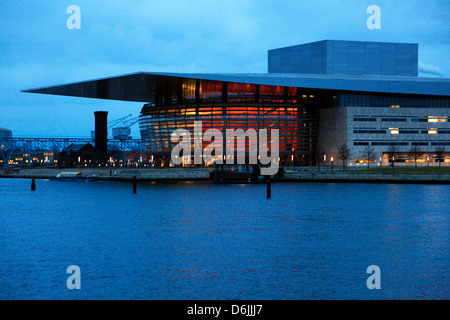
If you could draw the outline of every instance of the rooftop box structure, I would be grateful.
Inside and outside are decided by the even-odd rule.
[[[268,73],[295,73],[318,74],[341,75],[373,75],[396,76],[418,76],[418,44],[400,43],[372,42],[326,40],[271,50],[268,55]]]

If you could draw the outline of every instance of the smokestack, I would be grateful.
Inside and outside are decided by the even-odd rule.
[[[102,162],[106,162],[107,146],[107,118],[108,112],[102,111],[96,111],[98,112],[94,112],[95,118],[95,146],[102,154]]]

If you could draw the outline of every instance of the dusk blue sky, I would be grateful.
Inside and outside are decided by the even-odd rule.
[[[419,43],[419,76],[450,78],[450,30],[449,26],[450,0],[419,1],[407,0],[328,0],[287,1],[259,0],[169,0],[165,1],[133,0],[102,1],[86,0],[67,1],[57,0],[11,1],[0,3],[0,127],[11,129],[14,137],[88,137],[94,128],[94,111],[101,110],[109,111],[109,121],[131,114],[137,117],[144,103],[137,103],[24,93],[20,90],[107,77],[143,71],[222,73],[267,73],[267,51],[271,49],[327,39]],[[378,5],[381,9],[381,30],[368,30],[366,8],[371,5]],[[69,5],[78,5],[81,10],[81,30],[69,30],[65,24],[69,16],[66,12]],[[133,138],[140,138],[138,123],[132,127]]]

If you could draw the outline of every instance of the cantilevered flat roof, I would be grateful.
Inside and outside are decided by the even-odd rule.
[[[92,80],[33,89],[23,90],[23,92],[103,99],[144,102],[154,102],[156,84],[170,83],[182,79],[197,79],[263,85],[296,87],[308,89],[318,89],[338,91],[396,94],[406,94],[440,96],[450,96],[450,78],[431,78],[396,76],[361,76],[314,74],[277,73],[245,74],[211,74],[181,73],[139,72],[137,73]]]

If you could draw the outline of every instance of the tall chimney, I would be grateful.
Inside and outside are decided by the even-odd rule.
[[[107,118],[108,112],[104,111],[96,111],[98,112],[94,112],[95,118],[95,146],[102,154],[102,162],[106,162],[107,146]]]

